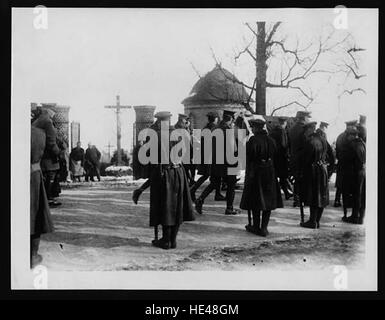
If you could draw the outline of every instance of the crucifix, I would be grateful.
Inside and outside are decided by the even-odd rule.
[[[116,97],[116,105],[109,106],[105,106],[105,108],[112,109],[116,109],[116,113],[117,129],[117,164],[118,166],[122,165],[121,144],[121,130],[120,115],[121,109],[129,109],[133,107],[129,106],[126,106],[120,105],[120,97],[118,94]]]
[[[113,146],[113,145],[110,144],[110,141],[106,147],[108,148],[108,156],[110,158],[108,158],[110,162],[111,158],[110,151]]]

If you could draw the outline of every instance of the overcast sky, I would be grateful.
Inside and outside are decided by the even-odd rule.
[[[175,115],[184,110],[181,101],[187,96],[198,77],[191,64],[203,75],[215,66],[210,47],[212,48],[224,67],[235,73],[237,77],[246,82],[253,78],[254,67],[250,60],[244,59],[235,67],[232,60],[234,49],[242,47],[243,37],[249,40],[250,34],[243,23],[259,21],[283,21],[282,30],[289,35],[296,34],[301,39],[317,36],[324,25],[332,24],[336,16],[332,9],[318,10],[163,10],[119,9],[48,9],[48,29],[35,29],[33,22],[36,16],[31,8],[13,9],[12,48],[13,56],[12,108],[25,108],[25,115],[28,120],[31,102],[54,102],[71,107],[70,119],[81,123],[81,139],[84,146],[91,140],[99,149],[105,150],[109,141],[116,147],[116,129],[115,114],[103,106],[115,103],[115,96],[119,94],[123,105],[155,105],[158,110],[169,110]],[[315,104],[310,108],[316,120],[330,121],[329,140],[333,139],[344,127],[343,121],[358,118],[358,114],[363,113],[368,116],[368,122],[376,121],[377,97],[377,12],[373,10],[348,10],[348,26],[358,45],[367,49],[361,56],[360,68],[367,76],[358,84],[368,92],[344,97],[339,108],[334,84],[330,83],[323,87]],[[122,112],[122,147],[130,150],[132,143],[132,124],[136,113],[133,109]],[[271,106],[281,103],[287,95],[269,92],[267,101]],[[295,110],[283,110],[280,114],[292,116]]]

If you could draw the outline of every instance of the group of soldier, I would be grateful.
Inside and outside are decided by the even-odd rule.
[[[248,211],[248,223],[245,227],[247,231],[260,236],[267,236],[270,217],[272,210],[283,207],[281,188],[286,199],[294,198],[293,206],[300,206],[302,227],[315,229],[319,228],[324,208],[329,204],[329,179],[337,166],[336,193],[335,206],[340,206],[341,195],[344,214],[342,220],[349,223],[363,224],[365,212],[365,178],[366,136],[365,117],[361,116],[359,121],[346,121],[346,130],[337,138],[335,151],[329,144],[326,137],[327,123],[323,122],[316,128],[317,122],[313,121],[309,112],[298,111],[293,126],[287,128],[288,118],[280,117],[277,124],[266,123],[262,117],[225,110],[221,120],[216,112],[207,113],[207,122],[205,129],[212,131],[233,129],[234,135],[224,135],[224,155],[228,146],[245,142],[246,152],[246,162],[244,186],[239,208]],[[155,239],[151,242],[154,246],[165,249],[175,248],[179,226],[185,221],[195,220],[193,202],[197,213],[202,214],[205,200],[214,190],[216,201],[226,201],[225,215],[236,215],[241,212],[234,207],[235,190],[238,182],[237,172],[228,170],[239,166],[229,162],[217,163],[216,144],[214,137],[210,154],[212,162],[208,163],[203,161],[198,165],[176,161],[168,156],[168,163],[153,163],[143,166],[143,177],[147,178],[144,184],[133,192],[133,201],[137,203],[141,194],[145,189],[150,188],[150,226],[155,227]],[[66,147],[59,138],[53,121],[54,111],[48,108],[42,108],[31,114],[31,165],[30,194],[31,221],[30,225],[31,245],[31,266],[38,264],[43,259],[38,253],[41,234],[52,232],[53,226],[49,207],[60,205],[55,199],[60,192],[59,187],[60,160]],[[70,155],[74,179],[81,175],[81,168],[89,162],[88,172],[94,171],[99,179],[98,163],[100,159],[100,153],[91,144],[85,153],[79,142]],[[165,134],[162,122],[170,123],[171,112],[159,112],[155,115],[156,120],[150,127],[160,136]],[[169,138],[174,129],[184,129],[192,135],[191,123],[186,115],[181,114],[175,126],[168,126],[166,134]],[[162,139],[158,139],[157,148],[160,158],[165,149],[169,152],[179,141],[169,141],[168,148],[162,145]],[[238,139],[237,129],[246,129],[247,135],[245,140]],[[307,205],[310,209],[309,218],[305,223],[303,209]],[[201,156],[205,158],[204,151],[205,139],[201,137],[199,143],[202,151]],[[206,180],[210,180],[197,198],[196,193]],[[162,226],[162,238],[158,238],[158,226]],[[224,185],[226,189],[225,197],[220,193]],[[200,176],[198,180],[194,180],[196,170]],[[348,216],[348,208],[352,208],[352,214]],[[91,179],[95,173],[88,173]]]
[[[283,207],[281,188],[286,199],[294,198],[293,207],[300,207],[301,219],[300,227],[315,229],[319,228],[324,209],[329,203],[329,180],[336,168],[337,177],[336,184],[337,188],[335,206],[340,206],[339,194],[341,193],[344,213],[342,220],[350,223],[363,224],[365,212],[365,182],[366,136],[365,117],[360,115],[360,121],[346,121],[346,130],[338,137],[335,150],[328,142],[326,134],[328,123],[322,121],[317,129],[317,121],[311,121],[311,113],[306,111],[297,112],[294,122],[288,129],[288,117],[278,117],[277,123],[267,123],[262,117],[225,110],[221,120],[216,112],[207,113],[207,123],[204,129],[218,130],[234,129],[235,134],[231,136],[224,134],[225,155],[227,146],[242,143],[246,143],[246,162],[244,186],[239,208],[248,211],[248,223],[245,227],[248,232],[264,237],[268,235],[268,226],[272,210]],[[171,161],[167,164],[150,163],[146,167],[144,177],[148,178],[145,183],[133,192],[132,197],[135,204],[145,189],[150,188],[150,226],[155,227],[155,238],[152,245],[165,249],[175,248],[179,225],[184,221],[193,221],[195,217],[192,207],[194,202],[196,212],[202,215],[205,199],[214,191],[216,201],[226,201],[225,215],[235,215],[241,212],[234,207],[235,191],[238,179],[237,174],[227,169],[238,166],[227,162],[216,164],[217,150],[214,136],[210,152],[212,161],[209,165],[201,161],[200,165]],[[170,122],[171,112],[157,112],[155,122],[150,128],[161,135],[161,121]],[[186,115],[180,113],[177,124],[169,127],[168,131],[181,128],[191,132],[191,123]],[[247,137],[245,141],[237,141],[237,129],[247,129]],[[199,188],[207,179],[209,182],[198,197],[195,196]],[[304,206],[309,207],[310,214],[308,220],[304,220]],[[158,225],[162,225],[163,237],[158,239]],[[203,154],[205,139],[201,137],[200,146]],[[162,152],[161,139],[158,139],[159,152]],[[226,196],[221,194],[223,184],[226,188]],[[194,181],[196,169],[200,176],[198,180]],[[353,209],[351,215],[347,216],[348,207]],[[176,144],[170,142],[170,148]]]

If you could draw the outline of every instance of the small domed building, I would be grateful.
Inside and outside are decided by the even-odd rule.
[[[191,118],[192,127],[196,129],[201,129],[207,124],[207,113],[211,111],[216,111],[221,118],[224,110],[231,110],[237,112],[245,109],[242,103],[247,103],[249,96],[244,87],[240,84],[238,79],[231,73],[217,64],[214,69],[209,72],[198,80],[193,87],[189,96],[182,101],[184,108],[184,113]]]

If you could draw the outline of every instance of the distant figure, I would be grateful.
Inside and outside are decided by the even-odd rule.
[[[89,179],[94,182],[94,176],[96,175],[99,182],[101,180],[100,175],[100,164],[101,154],[97,148],[90,142],[89,144],[88,142],[88,147],[85,153],[85,158],[84,167],[86,171],[85,179],[88,183]]]
[[[42,256],[38,254],[41,234],[53,232],[53,225],[52,221],[42,173],[40,164],[46,149],[46,135],[43,129],[33,126],[31,128],[31,159],[30,182],[30,266],[32,268],[42,262]]]
[[[71,167],[71,172],[72,178],[75,183],[76,179],[80,182],[81,182],[81,178],[84,174],[84,168],[85,154],[84,150],[81,146],[81,142],[79,141],[76,146],[76,147],[72,149],[70,155]]]
[[[46,135],[46,147],[43,155],[41,161],[41,169],[43,174],[44,180],[44,184],[46,191],[48,200],[51,207],[55,207],[62,204],[56,201],[54,195],[54,186],[55,177],[57,172],[60,168],[59,158],[60,150],[57,144],[57,131],[53,124],[53,117],[56,113],[54,111],[48,108],[42,108],[41,113],[38,117],[32,124],[32,126],[42,129]]]

